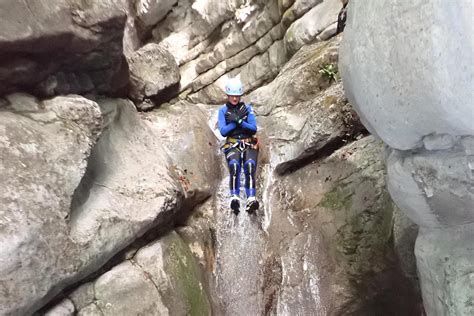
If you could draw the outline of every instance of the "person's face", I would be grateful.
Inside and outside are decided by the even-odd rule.
[[[236,105],[240,102],[241,96],[238,96],[228,95],[228,100],[232,105]]]

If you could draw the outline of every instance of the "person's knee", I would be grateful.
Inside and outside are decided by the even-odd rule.
[[[256,162],[253,160],[247,160],[244,165],[244,172],[247,174],[254,174],[256,170]]]
[[[230,160],[228,163],[229,171],[231,175],[238,175],[240,172],[240,165],[239,161],[235,160]]]

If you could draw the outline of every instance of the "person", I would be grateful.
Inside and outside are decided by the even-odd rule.
[[[347,14],[347,7],[349,0],[341,0],[343,6],[338,15],[337,29],[336,34],[342,33],[344,29],[346,24]]]
[[[230,176],[229,183],[231,197],[230,206],[235,215],[238,215],[240,210],[240,176],[243,165],[245,177],[245,188],[247,200],[246,207],[246,211],[250,214],[254,213],[259,207],[259,203],[256,198],[256,184],[255,177],[257,165],[258,151],[258,140],[255,135],[257,131],[257,127],[256,118],[251,105],[248,105],[240,100],[244,92],[243,86],[240,80],[236,78],[230,78],[226,84],[225,89],[228,99],[227,103],[220,108],[218,114],[218,125],[221,135],[227,139],[222,147],[226,158]]]

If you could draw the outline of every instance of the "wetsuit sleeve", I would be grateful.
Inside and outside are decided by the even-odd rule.
[[[252,108],[249,104],[247,107],[248,113],[247,120],[242,122],[241,126],[246,129],[254,133],[258,132],[257,131],[257,129],[256,118]]]
[[[237,126],[238,125],[234,122],[232,122],[228,124],[226,123],[225,114],[225,107],[224,107],[220,109],[218,115],[218,124],[219,130],[222,136],[225,137],[229,134],[228,133],[235,129]]]

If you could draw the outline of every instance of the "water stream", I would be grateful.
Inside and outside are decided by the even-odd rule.
[[[221,182],[216,197],[216,235],[217,239],[216,252],[216,267],[214,276],[218,295],[222,306],[222,310],[225,315],[260,315],[264,313],[263,285],[263,259],[265,248],[265,234],[261,228],[261,219],[263,211],[259,209],[259,213],[250,215],[245,212],[245,198],[241,204],[241,213],[236,217],[229,208],[228,175]],[[223,174],[227,175],[226,165],[222,165]]]

